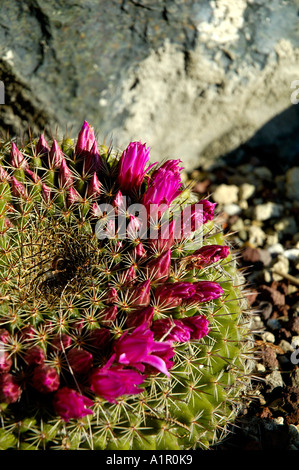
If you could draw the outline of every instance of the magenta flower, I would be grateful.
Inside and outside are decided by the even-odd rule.
[[[192,328],[184,324],[183,321],[176,319],[165,318],[159,319],[154,321],[152,325],[151,329],[154,333],[155,338],[160,339],[166,339],[167,341],[182,342],[186,342],[190,340],[191,336]]]
[[[154,219],[167,209],[175,198],[181,193],[180,188],[182,183],[180,173],[181,168],[179,166],[180,160],[168,160],[161,166],[154,171],[150,178],[148,186],[143,198],[143,203],[148,210],[151,217]],[[165,208],[161,207],[165,204]]]
[[[2,373],[4,374],[0,374],[0,402],[3,402],[8,404],[13,403],[15,403],[19,398],[21,396],[22,390],[18,384],[16,378],[12,375],[8,373]]]
[[[218,203],[211,203],[210,201],[203,199],[196,204],[202,205],[202,212],[203,220],[203,224],[207,223],[209,221],[213,220],[214,216],[214,210],[217,204]]]
[[[169,306],[173,307],[177,306],[181,304],[183,300],[191,298],[196,293],[196,289],[193,283],[185,282],[176,282],[174,283],[167,283],[160,285],[155,291],[155,297],[159,304],[165,307]]]
[[[87,122],[85,120],[79,132],[75,150],[76,154],[79,155],[82,153],[90,152],[94,144],[95,140],[94,130]]]
[[[72,370],[75,374],[84,374],[88,372],[91,368],[93,364],[93,358],[92,354],[87,351],[83,349],[82,349],[72,348],[74,349],[70,349],[67,355],[68,364],[69,364]]]
[[[199,340],[200,339],[208,334],[210,330],[209,325],[209,323],[207,319],[204,315],[199,315],[191,317],[186,317],[182,319],[181,320],[183,324],[186,328],[190,329],[191,333],[191,339]]]
[[[185,300],[189,303],[196,302],[206,302],[215,299],[219,298],[224,292],[222,288],[218,283],[210,281],[198,281],[193,284],[194,287],[196,291],[187,299]]]
[[[42,393],[49,393],[53,392],[57,390],[60,384],[60,379],[58,374],[55,368],[44,364],[36,366],[33,372],[32,381],[32,386],[38,391]]]
[[[112,403],[116,403],[116,398],[117,398],[123,395],[131,395],[138,394],[144,390],[137,387],[144,382],[145,377],[133,370],[123,368],[122,366],[114,366],[110,368],[106,367],[94,369],[90,379],[91,385],[91,390],[97,395]]]
[[[145,170],[145,166],[149,159],[149,155],[150,149],[140,142],[131,142],[128,146],[123,152],[119,162],[119,172],[117,181],[119,185],[122,192],[131,194],[132,190],[136,193],[140,187],[143,181],[145,174],[149,169],[150,167]]]
[[[142,325],[138,327],[130,334],[126,332],[115,342],[114,346],[115,360],[124,365],[128,365],[136,368],[142,372],[145,370],[145,364],[153,367],[168,376],[169,374],[165,361],[158,354],[170,351],[172,352],[171,343],[154,341],[154,333]]]
[[[229,246],[213,245],[206,245],[197,250],[191,255],[192,259],[196,258],[195,263],[196,267],[204,267],[208,266],[213,263],[215,263],[225,258],[229,255]]]
[[[93,414],[92,410],[91,410],[86,407],[90,407],[93,405],[93,401],[74,390],[67,387],[62,387],[55,393],[53,401],[53,405],[56,413],[67,423],[70,419],[78,419],[82,418],[87,415]]]

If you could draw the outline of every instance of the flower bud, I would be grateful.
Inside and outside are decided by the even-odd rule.
[[[50,393],[57,390],[60,384],[59,376],[55,368],[44,364],[36,366],[33,372],[32,381],[32,386],[38,391],[42,393]]]
[[[74,348],[69,350],[67,357],[68,363],[72,370],[75,374],[83,374],[87,373],[91,369],[93,362],[93,358],[92,354],[87,351],[83,349],[78,349]]]
[[[55,393],[53,401],[53,405],[56,413],[67,423],[70,419],[79,419],[89,414],[93,414],[92,410],[91,410],[86,407],[90,407],[93,405],[93,401],[86,397],[82,395],[77,391],[66,387],[62,387]]]

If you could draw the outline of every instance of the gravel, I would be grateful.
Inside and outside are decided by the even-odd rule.
[[[250,305],[256,313],[253,323],[256,362],[252,382],[253,387],[236,422],[227,438],[221,443],[215,446],[216,450],[238,449],[245,450],[299,450],[299,203],[298,186],[299,176],[299,166],[282,168],[274,162],[265,165],[262,157],[245,153],[244,160],[238,166],[226,165],[223,159],[209,171],[205,166],[205,172],[199,168],[187,177],[197,181],[194,187],[196,192],[210,194],[212,200],[217,202],[219,216],[225,233],[233,232],[230,238],[233,248],[239,251],[239,264],[241,269],[246,268],[248,283],[252,292],[249,298]]]

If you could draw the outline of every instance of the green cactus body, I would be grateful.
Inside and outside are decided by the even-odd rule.
[[[206,448],[223,437],[228,424],[234,420],[243,388],[249,384],[249,332],[246,320],[246,303],[234,255],[229,252],[226,239],[214,220],[214,205],[205,200],[197,201],[181,183],[179,162],[174,160],[145,168],[149,155],[148,149],[139,143],[131,143],[122,155],[97,145],[92,128],[85,122],[75,144],[69,138],[59,145],[55,140],[50,148],[43,137],[18,150],[15,144],[1,142],[0,191],[1,250],[0,317],[0,449],[75,449],[176,450]],[[151,221],[147,213],[141,238],[140,218],[127,208],[135,204],[140,215],[141,208],[157,201],[167,205],[155,219],[158,238],[149,236]],[[164,239],[161,234],[165,221],[174,223],[175,215],[199,202],[201,210],[190,214],[191,228],[185,236],[177,236],[183,225],[170,224],[170,234]],[[116,221],[110,217],[111,207],[123,216]],[[124,209],[120,195],[126,196],[128,203]],[[180,228],[173,239],[173,226]]]

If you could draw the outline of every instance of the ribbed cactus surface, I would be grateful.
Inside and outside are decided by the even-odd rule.
[[[149,148],[139,142],[131,142],[122,153],[97,144],[93,129],[85,121],[75,142],[70,139],[48,143],[43,136],[24,145],[2,141],[0,148],[0,389],[0,449],[133,449],[166,450],[207,448],[221,437],[235,416],[241,391],[248,380],[248,330],[243,300],[244,294],[234,257],[221,230],[215,221],[215,205],[206,198],[197,200],[182,183],[180,159],[150,164]]]

